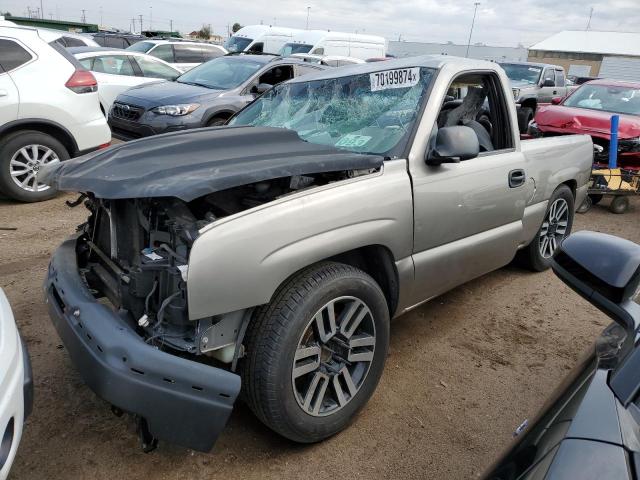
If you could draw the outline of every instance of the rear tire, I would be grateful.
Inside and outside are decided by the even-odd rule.
[[[603,195],[601,194],[589,194],[588,197],[591,201],[593,205],[598,205],[596,204],[600,203],[603,198]]]
[[[629,206],[629,201],[628,197],[624,196],[614,196],[609,206],[610,211],[615,214],[624,214],[628,210]]]
[[[373,394],[382,373],[388,349],[389,335],[389,313],[385,297],[376,282],[363,271],[348,265],[332,262],[324,262],[302,270],[279,288],[270,303],[258,309],[249,327],[245,343],[247,354],[240,364],[245,402],[262,422],[277,433],[296,442],[309,443],[321,441],[344,429]]]
[[[36,174],[43,165],[54,162],[63,161],[69,159],[69,153],[62,143],[50,135],[36,131],[25,130],[12,133],[0,140],[0,191],[9,197],[22,202],[36,202],[53,198],[58,192],[53,188],[37,183]]]
[[[574,216],[574,197],[570,187],[561,184],[554,192],[549,201],[542,225],[529,245],[519,252],[518,256],[526,267],[534,271],[543,271],[549,268],[552,260],[562,240],[568,236],[571,232]]]

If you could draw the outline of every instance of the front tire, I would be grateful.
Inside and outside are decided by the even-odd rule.
[[[529,124],[534,117],[534,109],[527,107],[522,107],[518,109],[517,116],[518,124],[520,133],[527,133]]]
[[[529,245],[522,250],[519,255],[524,264],[533,271],[543,271],[549,268],[552,260],[562,240],[571,233],[574,216],[574,197],[570,187],[561,184],[554,192],[549,201],[542,225]]]
[[[56,190],[46,185],[37,182],[37,172],[46,164],[56,163],[68,159],[69,154],[65,147],[55,138],[42,132],[25,130],[9,134],[0,141],[0,191],[11,198],[23,202],[37,202],[52,198],[57,194]]]
[[[309,443],[321,441],[344,429],[373,394],[382,373],[388,349],[389,335],[389,313],[385,297],[377,283],[363,271],[348,265],[331,262],[324,262],[305,269],[293,277],[278,290],[271,302],[256,312],[246,338],[247,354],[240,365],[245,401],[260,420],[277,433],[296,442]]]

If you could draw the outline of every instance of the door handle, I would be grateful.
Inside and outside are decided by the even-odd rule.
[[[553,95],[556,95],[557,94],[557,90],[554,90],[553,93]]]
[[[3,89],[0,89],[0,97],[3,97],[8,96],[8,91]]]
[[[526,175],[524,169],[516,169],[509,172],[508,179],[509,187],[514,188],[518,187],[524,184],[526,180]]]

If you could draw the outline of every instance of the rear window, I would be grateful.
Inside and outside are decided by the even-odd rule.
[[[0,57],[0,64],[4,71],[8,72],[28,62],[32,59],[32,55],[24,48],[12,40],[8,40],[0,39],[0,51],[2,54]]]
[[[79,39],[72,37],[66,36],[61,37],[64,41],[66,47],[79,47],[86,46],[85,42]]]
[[[104,41],[104,45],[105,47],[116,48],[122,49],[127,47],[128,45],[122,37],[112,36],[105,36]]]
[[[179,44],[174,46],[175,60],[176,63],[202,63],[204,59],[201,47],[200,45]]]
[[[49,43],[50,46],[70,63],[78,70],[86,70],[80,62],[72,55],[56,40]]]
[[[173,46],[169,44],[164,44],[158,46],[150,51],[149,54],[155,57],[170,63],[174,63],[174,53]],[[133,50],[136,45],[128,48]]]
[[[138,42],[128,47],[127,49],[133,51],[137,52],[146,53],[152,48],[156,45],[155,44],[151,42],[141,41],[143,42]]]
[[[204,58],[205,61],[225,55],[224,54],[224,53],[221,49],[216,47],[217,46],[209,45],[203,45],[201,46]]]

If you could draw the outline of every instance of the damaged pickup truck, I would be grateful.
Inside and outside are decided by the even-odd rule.
[[[134,414],[145,449],[151,449],[159,439],[207,452],[220,434],[239,394],[262,422],[281,435],[298,442],[317,442],[344,429],[373,394],[382,372],[388,347],[390,319],[452,288],[511,262],[517,254],[534,271],[547,268],[559,243],[571,230],[575,206],[585,198],[593,152],[589,136],[569,136],[520,141],[511,89],[503,70],[494,63],[448,57],[417,57],[327,71],[278,85],[244,109],[225,127],[178,132],[135,141],[63,163],[45,172],[43,180],[63,191],[76,191],[89,211],[88,220],[53,254],[44,288],[52,320],[84,382],[117,410]],[[453,87],[466,95],[449,105],[447,93]]]

